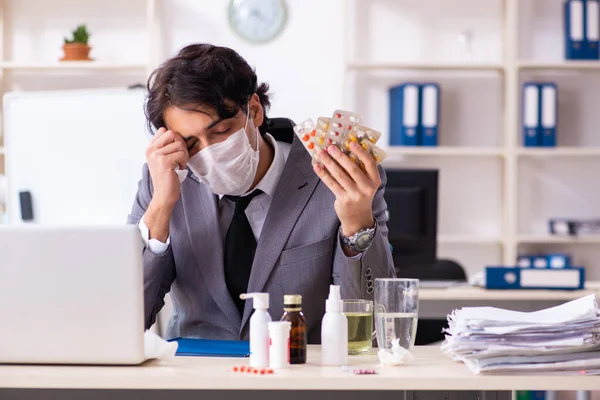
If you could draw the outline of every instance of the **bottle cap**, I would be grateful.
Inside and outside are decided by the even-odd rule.
[[[269,308],[269,294],[267,293],[243,293],[239,295],[241,299],[245,300],[249,298],[253,298],[253,308],[256,309],[263,309],[265,310]]]
[[[326,312],[334,312],[341,313],[343,310],[343,303],[341,299],[340,289],[340,285],[330,285],[330,290],[328,299],[326,301]]]
[[[300,295],[284,295],[284,305],[301,305],[302,303],[302,296]]]
[[[268,327],[269,331],[287,331],[291,330],[291,322],[287,321],[271,321],[273,322],[268,322]]]

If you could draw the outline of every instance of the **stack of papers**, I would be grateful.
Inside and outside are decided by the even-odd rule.
[[[600,374],[600,312],[593,294],[558,306],[534,312],[527,313],[489,307],[468,307],[453,311],[448,317],[449,327],[446,331],[446,339],[442,345],[442,351],[458,361],[462,361],[476,374],[484,372],[498,372],[582,374]]]

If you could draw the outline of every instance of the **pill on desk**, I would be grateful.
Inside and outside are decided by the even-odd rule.
[[[246,368],[246,366],[241,366],[239,370],[241,372],[245,372]]]
[[[233,372],[238,372],[240,368],[238,366],[234,366],[233,368]]]
[[[273,374],[274,373],[273,369],[268,369],[267,372],[269,374]]]

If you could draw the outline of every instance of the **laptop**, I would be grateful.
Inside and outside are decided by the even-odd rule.
[[[28,225],[0,226],[0,363],[39,364],[77,364],[134,365],[144,362],[144,323],[142,246],[139,231],[135,225],[79,227],[56,227]]]

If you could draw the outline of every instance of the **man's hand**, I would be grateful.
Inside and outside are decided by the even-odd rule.
[[[175,170],[186,168],[189,156],[185,142],[181,136],[164,128],[160,128],[146,149],[146,158],[153,185],[153,196],[143,219],[150,231],[150,237],[165,242],[169,234],[169,223],[172,211],[180,196],[180,182]]]
[[[336,213],[341,223],[342,233],[346,236],[350,236],[362,229],[373,228],[372,202],[381,182],[376,163],[369,153],[354,141],[351,146],[351,151],[364,165],[364,171],[351,159],[334,146],[330,146],[326,151],[321,151],[318,156],[323,166],[315,165],[314,170],[320,178],[334,194],[336,198],[334,205]]]

